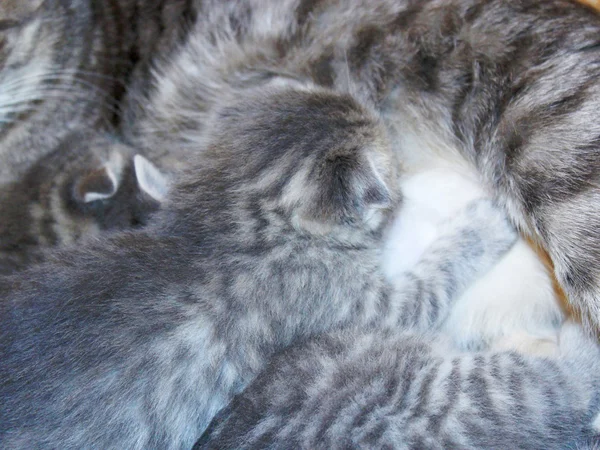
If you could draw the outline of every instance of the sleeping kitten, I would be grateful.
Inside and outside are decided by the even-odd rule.
[[[564,326],[559,338],[559,354],[554,358],[509,352],[460,353],[447,348],[434,337],[380,330],[361,331],[354,329],[323,335],[280,353],[241,395],[218,415],[194,449],[325,449],[378,448],[426,450],[460,449],[464,450],[497,449],[564,450],[600,433],[600,347],[583,334],[579,326],[569,324]]]
[[[209,116],[222,99],[234,97],[243,89],[275,74],[316,83],[353,96],[357,102],[375,107],[385,120],[396,150],[407,165],[426,165],[429,155],[455,159],[477,171],[486,187],[501,201],[515,223],[549,252],[559,281],[573,305],[585,311],[594,324],[600,325],[600,219],[597,211],[600,193],[596,180],[600,174],[600,121],[596,120],[600,102],[600,19],[593,11],[567,0],[379,0],[375,8],[370,0],[204,0],[185,44],[169,55],[160,55],[149,92],[142,96],[130,122],[122,124],[127,140],[176,167],[186,161],[204,138]]]
[[[397,327],[436,328],[457,294],[495,263],[515,241],[515,233],[501,213],[488,202],[477,203],[454,220],[413,271],[386,282],[380,269],[382,235],[397,204],[395,159],[377,116],[347,96],[281,79],[249,90],[215,112],[197,164],[171,191],[163,208],[144,230],[125,232],[58,253],[48,263],[0,281],[0,399],[0,448],[189,449],[214,415],[262,370],[271,355],[297,340],[351,324],[387,325]]]
[[[85,0],[1,0],[0,5],[0,184],[18,180],[38,159],[52,150],[69,133],[78,129],[102,127],[116,120],[117,104],[133,69],[138,63],[145,64],[162,34],[169,35],[172,25],[186,8],[187,0],[115,0],[107,1]]]
[[[0,274],[7,274],[41,260],[45,249],[57,245],[70,244],[84,237],[95,236],[102,231],[140,226],[147,222],[149,214],[157,210],[166,193],[167,181],[154,165],[140,155],[135,155],[132,149],[103,134],[75,133],[64,140],[58,148],[37,162],[24,176],[21,181],[0,188]]]
[[[214,419],[210,428],[196,445],[194,449],[357,448],[438,449],[565,449],[600,433],[600,427],[593,429],[594,416],[600,412],[600,350],[573,325],[565,325],[559,341],[557,330],[562,320],[560,305],[553,291],[551,278],[534,251],[521,238],[495,266],[466,289],[455,302],[438,335],[420,336],[393,331],[352,330],[321,336],[278,355],[248,388]],[[458,167],[446,166],[401,176],[400,186],[403,196],[402,211],[387,233],[382,268],[390,280],[413,267],[440,232],[440,225],[468,202],[486,196],[475,176]],[[460,349],[487,349],[492,351],[461,354]]]

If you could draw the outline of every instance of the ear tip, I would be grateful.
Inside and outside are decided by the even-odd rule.
[[[135,154],[133,158],[134,171],[136,179],[141,190],[149,195],[157,201],[161,202],[165,199],[168,189],[168,179],[153,163],[141,154]]]
[[[106,168],[92,171],[80,177],[75,185],[73,194],[76,200],[85,203],[89,203],[98,200],[110,198],[115,195],[118,189],[117,181],[113,174]]]
[[[390,193],[383,183],[377,183],[377,185],[372,185],[368,187],[365,191],[363,195],[363,201],[368,205],[372,206],[376,206],[382,208],[388,207],[392,205],[392,198]]]
[[[147,158],[146,158],[142,155],[138,153],[133,156],[134,164],[138,165],[141,164],[148,164],[149,162]]]

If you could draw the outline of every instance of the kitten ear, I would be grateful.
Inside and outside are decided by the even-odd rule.
[[[323,183],[317,194],[317,198],[315,211],[317,217],[321,216],[323,220],[328,216],[338,222],[348,222],[359,221],[368,225],[375,227],[379,224],[381,218],[380,211],[391,207],[393,203],[392,195],[385,182],[373,164],[365,155],[353,154],[343,154],[329,159],[328,168],[322,179]]]
[[[153,164],[148,159],[137,153],[134,157],[134,168],[137,181],[141,190],[157,201],[160,202],[164,201],[168,190],[168,178]]]
[[[74,195],[75,199],[83,203],[89,203],[98,200],[110,198],[115,195],[118,190],[124,165],[123,156],[117,152],[113,152],[108,161],[100,168],[89,171],[77,179],[74,186]]]

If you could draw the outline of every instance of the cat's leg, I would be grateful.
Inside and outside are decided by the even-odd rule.
[[[496,342],[492,347],[492,351],[514,351],[522,355],[534,357],[552,359],[559,363],[566,365],[565,370],[572,374],[576,374],[576,379],[580,381],[581,385],[587,388],[582,390],[589,393],[589,433],[600,436],[600,378],[598,374],[600,367],[600,348],[595,340],[584,333],[581,325],[569,320],[562,325],[558,334],[554,337],[541,337],[526,333],[515,333]]]
[[[593,440],[588,441],[589,448],[597,448],[591,444],[600,444],[600,346],[597,338],[586,335],[579,323],[569,320],[562,325],[558,338],[559,353],[558,358],[568,366],[568,371],[574,375],[581,387],[585,386],[590,393],[588,409],[589,423],[589,433],[594,436]]]
[[[444,231],[428,250],[412,271],[399,275],[392,280],[392,289],[383,315],[386,325],[420,329],[426,330],[439,325],[445,318],[455,299],[459,297],[463,290],[489,269],[512,247],[517,237],[516,231],[509,223],[504,213],[489,200],[478,200],[470,205],[448,222]]]

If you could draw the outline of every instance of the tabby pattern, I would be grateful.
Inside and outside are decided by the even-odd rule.
[[[52,151],[72,131],[106,127],[120,119],[119,103],[127,84],[131,82],[133,70],[146,65],[159,43],[178,34],[187,9],[191,7],[186,0],[108,0],[104,1],[82,0],[3,0],[0,4],[0,184],[16,181],[40,158]]]
[[[398,203],[394,157],[378,117],[348,96],[282,79],[248,91],[216,112],[199,162],[171,191],[164,206],[144,230],[126,232],[56,254],[48,263],[0,281],[0,380],[0,448],[40,447],[121,449],[190,448],[216,413],[260,372],[272,354],[299,339],[353,323],[430,328],[440,324],[455,297],[509,249],[517,236],[502,213],[488,202],[477,204],[455,219],[413,272],[387,283],[380,269],[382,237]]]
[[[594,424],[600,410],[600,349],[576,325],[568,324],[561,331],[559,354],[553,358],[511,352],[457,353],[448,349],[435,338],[386,330],[368,331],[352,330],[324,335],[286,350],[274,358],[261,375],[216,418],[194,449],[358,449],[390,448],[401,450],[487,449],[564,450],[599,433]]]
[[[218,103],[275,74],[312,82],[353,96],[360,104],[372,106],[384,117],[395,147],[407,167],[426,166],[439,159],[472,165],[509,213],[513,221],[550,253],[559,281],[573,304],[585,312],[591,321],[600,326],[600,243],[597,232],[600,218],[596,212],[600,194],[596,181],[600,173],[600,121],[596,120],[600,104],[600,20],[595,12],[568,0],[490,0],[380,0],[374,8],[370,0],[204,0],[186,42],[167,57],[158,58],[151,90],[141,94],[129,122],[122,125],[127,140],[153,152],[167,164],[177,168],[203,143],[207,124]]]

